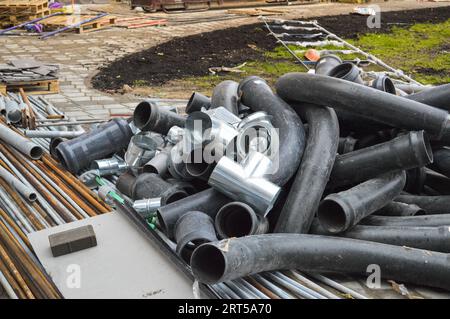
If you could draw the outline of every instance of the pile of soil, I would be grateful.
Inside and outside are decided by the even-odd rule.
[[[232,67],[247,61],[262,59],[264,51],[273,50],[276,44],[273,38],[268,35],[262,24],[254,24],[231,28],[180,38],[176,38],[160,45],[122,58],[103,68],[99,72],[92,80],[93,87],[100,90],[114,90],[121,89],[124,84],[131,85],[137,80],[142,81],[151,86],[164,84],[171,80],[179,79],[193,76],[203,76],[208,74],[208,67],[223,66]],[[389,32],[393,26],[408,26],[412,24],[427,22],[437,23],[445,21],[450,18],[450,6],[445,7],[403,11],[383,12],[381,18],[381,28],[373,29],[367,27],[367,17],[356,15],[346,15],[330,16],[315,18],[322,26],[344,38],[355,38],[360,34]]]

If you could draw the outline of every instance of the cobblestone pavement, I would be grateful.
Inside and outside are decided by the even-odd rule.
[[[169,25],[165,27],[154,27],[131,30],[112,28],[86,34],[66,34],[42,40],[30,35],[18,36],[5,36],[0,38],[0,63],[17,58],[27,58],[32,57],[40,61],[55,63],[60,66],[60,94],[46,95],[47,99],[69,116],[76,118],[106,117],[113,113],[130,113],[141,98],[131,94],[119,95],[108,95],[91,88],[89,80],[99,67],[126,55],[135,52],[154,46],[174,38],[189,35],[230,27],[257,22],[257,17],[241,17],[233,20],[212,21],[194,24],[174,25]],[[289,13],[284,17],[306,17],[350,13],[355,6],[351,4],[321,3],[315,4],[289,7]],[[406,0],[379,3],[383,10],[401,10],[409,8],[441,6],[445,3],[421,2]],[[191,19],[198,17],[223,17],[225,10],[212,10],[207,12],[184,13],[182,18]],[[286,8],[285,5],[278,8]],[[127,15],[132,12],[128,10]]]

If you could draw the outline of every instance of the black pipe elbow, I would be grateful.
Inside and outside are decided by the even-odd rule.
[[[224,238],[241,237],[249,235],[254,235],[268,233],[269,225],[267,218],[258,214],[247,204],[240,202],[232,202],[223,206],[218,212],[215,218],[215,224],[216,230],[220,238]]]
[[[172,126],[184,127],[186,118],[173,112],[161,109],[155,104],[148,101],[144,101],[139,103],[134,111],[133,116],[133,121],[136,127],[143,131],[150,131],[166,135]]]
[[[450,233],[447,226],[435,227],[413,227],[391,226],[368,226],[358,225],[338,235],[339,237],[343,237],[398,246],[410,247],[427,250],[445,253],[450,253],[450,245],[448,244],[450,240]],[[321,235],[325,235],[328,233],[320,227],[317,223],[313,223],[311,230],[311,234]]]
[[[396,127],[411,130],[424,130],[436,138],[446,142],[450,142],[450,126],[448,122],[448,112],[428,105],[371,88],[366,86],[335,78],[325,76],[300,73],[288,73],[279,78],[276,85],[277,92],[282,99],[298,102],[304,102],[333,107],[363,117]]]
[[[305,148],[305,134],[303,125],[299,117],[289,105],[276,95],[272,91],[268,84],[262,79],[256,76],[252,76],[246,78],[239,83],[239,93],[242,103],[249,107],[254,111],[263,111],[271,116],[271,121],[273,126],[278,129],[279,139],[279,143],[278,170],[267,177],[272,182],[280,186],[282,186],[294,175],[298,168]]]
[[[407,96],[406,98],[425,104],[439,108],[445,110],[450,111],[450,84],[444,84],[436,87],[428,88],[418,93],[412,94]]]
[[[306,146],[300,166],[290,190],[289,194],[280,214],[274,231],[280,233],[307,233],[311,224],[328,181],[335,160],[339,139],[339,127],[337,118],[333,109],[315,105],[304,104],[295,106],[296,111],[301,113],[303,118],[307,121],[309,129]]]
[[[404,171],[388,173],[367,181],[343,192],[328,195],[322,201],[319,206],[317,214],[318,221],[324,229],[330,233],[340,233],[352,227],[365,217],[371,214],[384,206],[395,198],[402,190],[405,184],[406,179],[406,175]]]
[[[446,289],[450,289],[450,261],[447,254],[397,246],[359,240],[345,238],[298,234],[266,234],[228,239],[213,243],[207,243],[200,246],[194,251],[191,260],[191,266],[195,277],[201,282],[209,284],[226,281],[261,272],[285,269],[296,269],[303,271],[316,273],[331,272],[366,275],[367,267],[372,264],[380,265],[382,278],[428,286]]]
[[[216,230],[215,232],[213,219],[205,213],[198,211],[190,211],[179,218],[175,226],[175,240],[177,244],[176,249],[177,254],[189,265],[191,256],[195,248],[204,243],[217,241]]]
[[[329,75],[329,72],[334,68],[342,63],[342,61],[338,56],[330,54],[331,55],[327,55],[323,56],[316,62],[315,67],[315,74],[325,75]]]
[[[68,170],[73,173],[77,173],[90,166],[92,161],[105,158],[109,155],[120,151],[127,147],[133,135],[132,131],[127,121],[123,119],[114,119],[76,138],[59,143],[56,148],[56,153],[61,164]]]
[[[408,195],[402,194],[395,198],[396,201],[405,203],[410,204],[414,204],[424,209],[427,214],[450,214],[450,195],[438,196],[430,196]]]
[[[437,214],[433,215],[407,216],[396,217],[398,216],[377,216],[373,215],[365,218],[360,222],[361,225],[378,226],[393,226],[416,227],[433,227],[446,226],[450,225],[450,214]]]
[[[174,238],[174,228],[176,223],[179,218],[188,212],[196,210],[204,213],[214,218],[220,208],[232,200],[211,188],[205,190],[161,207],[157,211],[157,215],[160,226],[164,233],[170,238]]]
[[[188,115],[189,114],[193,112],[200,111],[204,108],[209,109],[211,106],[211,99],[208,97],[198,92],[193,92],[187,104],[185,111]]]
[[[213,90],[211,98],[211,108],[224,107],[233,114],[238,115],[238,100],[239,102],[238,91],[239,83],[230,80],[226,80],[218,84]]]
[[[414,204],[409,204],[393,201],[392,201],[380,209],[373,213],[373,215],[384,216],[408,216],[425,215],[425,211],[421,208],[418,206]]]
[[[334,165],[330,178],[330,188],[350,185],[370,179],[384,173],[412,168],[425,166],[433,161],[433,156],[429,140],[422,130],[418,132],[410,132],[393,139],[390,141],[382,143],[337,156]]]

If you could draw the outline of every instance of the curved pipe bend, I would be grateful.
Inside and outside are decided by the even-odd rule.
[[[191,259],[191,266],[195,277],[201,282],[209,284],[226,281],[261,272],[283,269],[296,269],[309,272],[339,272],[366,275],[367,266],[376,263],[384,270],[380,273],[385,278],[411,283],[446,289],[450,289],[450,261],[447,254],[435,252],[431,254],[427,251],[397,246],[344,238],[313,235],[293,234],[266,234],[228,239],[213,243],[202,244],[194,252]]]
[[[268,84],[262,79],[255,76],[251,76],[246,78],[239,83],[239,94],[242,103],[249,107],[254,111],[263,111],[272,117],[272,126],[279,130],[279,150],[278,163],[278,169],[275,173],[268,176],[268,179],[277,185],[282,186],[294,175],[298,168],[305,148],[305,133],[303,125],[299,117],[290,106],[279,97],[273,93]]]
[[[211,109],[219,107],[224,107],[233,114],[238,115],[238,102],[239,98],[238,95],[238,91],[239,83],[229,80],[220,82],[214,89],[211,98]]]
[[[335,159],[339,141],[339,124],[334,110],[330,108],[307,104],[293,106],[295,110],[300,113],[307,122],[309,128],[305,151],[298,171],[296,175],[288,196],[277,222],[274,232],[285,233],[307,233],[311,224],[328,181]]]
[[[425,130],[430,134],[446,142],[450,142],[450,129],[448,112],[431,106],[381,91],[362,85],[340,79],[325,76],[300,73],[288,73],[279,78],[276,84],[277,93],[282,99],[298,102],[305,102],[328,106],[349,112],[369,119],[373,119],[382,123],[396,127],[411,130]]]

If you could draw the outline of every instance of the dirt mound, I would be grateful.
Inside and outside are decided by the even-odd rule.
[[[124,57],[101,69],[92,81],[94,88],[102,90],[121,89],[124,84],[133,85],[137,81],[142,84],[151,85],[161,85],[171,80],[194,76],[208,75],[208,68],[214,66],[225,66],[230,67],[238,65],[245,61],[261,59],[265,50],[272,50],[276,45],[274,39],[268,35],[262,24],[255,24],[215,31],[187,37],[174,39],[153,48]],[[366,24],[367,17],[355,15],[343,15],[316,18],[320,24],[329,30],[344,38],[356,38],[358,34],[388,32],[394,26],[408,26],[415,23],[428,22],[443,22],[450,18],[450,6],[446,7],[405,11],[383,12],[381,18],[381,28],[375,29],[368,28]]]

